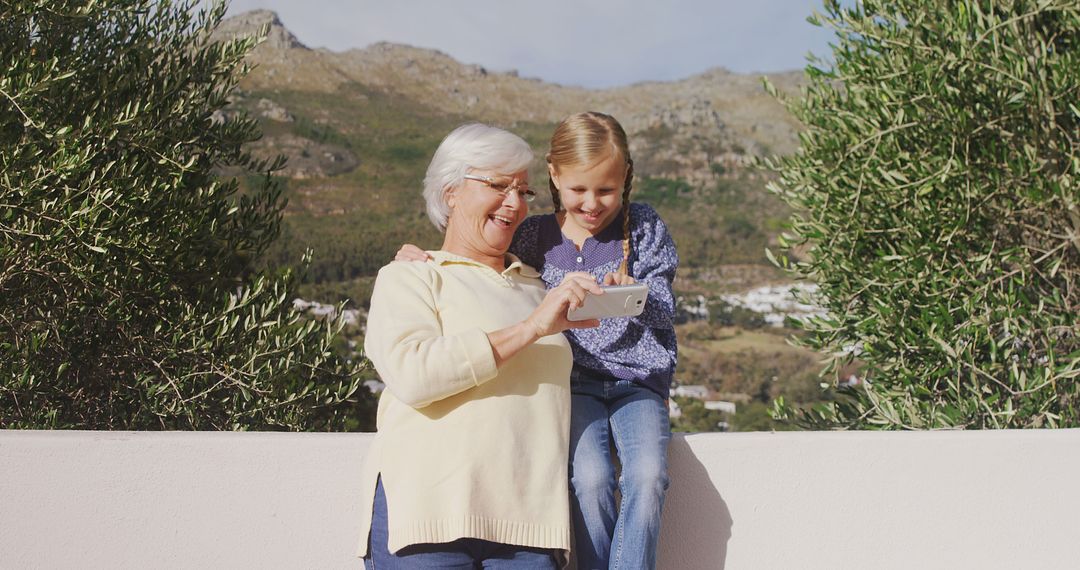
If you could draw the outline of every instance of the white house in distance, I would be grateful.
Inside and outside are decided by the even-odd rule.
[[[736,404],[732,402],[716,400],[706,401],[704,403],[706,410],[719,411],[724,413],[733,414],[736,412]]]
[[[736,404],[732,402],[710,399],[709,389],[705,386],[699,385],[680,385],[672,390],[672,396],[677,397],[698,399],[704,401],[704,406],[707,410],[716,411],[727,414],[734,414],[736,411]],[[673,397],[668,401],[669,409],[669,416],[672,418],[681,418],[682,412],[680,407]],[[728,422],[722,421],[717,424],[722,431],[726,431],[728,427]]]
[[[698,385],[680,385],[675,388],[672,393],[673,396],[682,397],[701,399],[703,400],[708,398],[708,390],[706,386]]]

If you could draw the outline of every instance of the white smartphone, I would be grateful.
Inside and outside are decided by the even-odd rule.
[[[601,286],[605,293],[601,295],[587,295],[582,306],[569,311],[567,318],[572,321],[637,316],[643,311],[648,293],[648,285],[644,283],[636,283],[628,285]]]

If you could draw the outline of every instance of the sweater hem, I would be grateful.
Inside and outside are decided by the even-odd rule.
[[[403,548],[412,544],[446,543],[463,538],[471,538],[506,544],[536,548],[570,550],[570,530],[568,526],[553,526],[489,518],[472,515],[461,518],[419,521],[409,525],[389,529],[388,549],[394,553]]]

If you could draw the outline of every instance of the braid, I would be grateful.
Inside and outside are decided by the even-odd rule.
[[[551,194],[554,211],[554,213],[558,213],[562,210],[561,201],[559,195],[559,191],[554,182],[554,181],[549,174],[549,189]],[[550,156],[549,154],[548,162],[550,163]]]
[[[618,271],[624,275],[628,275],[628,266],[630,254],[630,195],[632,187],[633,171],[633,160],[627,157],[627,170],[622,199],[622,206],[624,210],[623,229],[623,260]]]

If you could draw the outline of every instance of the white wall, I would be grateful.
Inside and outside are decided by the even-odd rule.
[[[673,438],[670,458],[673,482],[665,510],[659,567],[665,570],[724,569],[916,569],[1080,568],[1080,430],[986,432],[702,434]],[[359,533],[356,474],[371,437],[365,434],[174,433],[0,431],[0,568],[361,568],[353,554]]]

